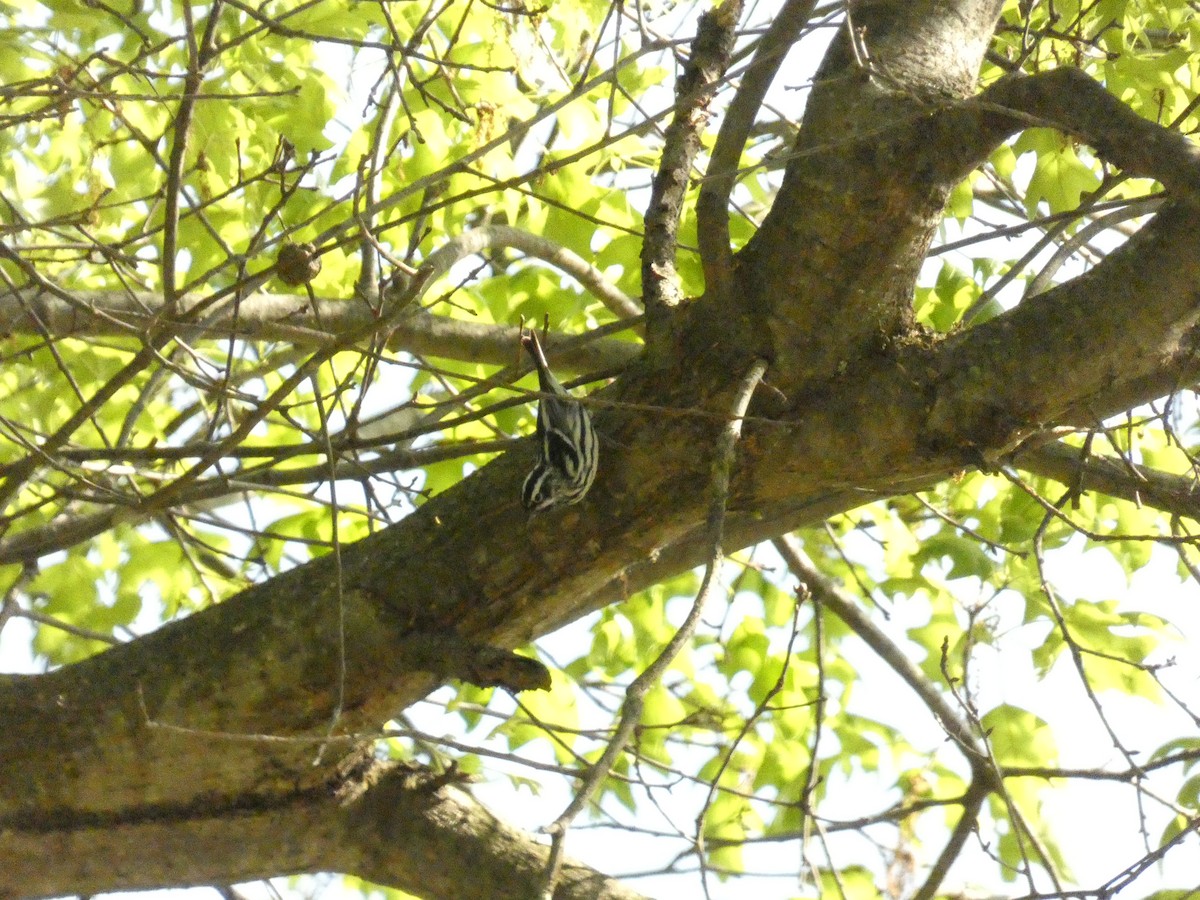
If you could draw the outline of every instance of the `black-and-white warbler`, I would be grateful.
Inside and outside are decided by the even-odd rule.
[[[524,481],[522,492],[522,504],[530,511],[543,511],[555,506],[572,504],[581,500],[590,488],[598,468],[598,443],[589,414],[579,402],[571,397],[551,373],[536,333],[532,331],[522,333],[521,342],[533,358],[538,374],[541,397],[538,408],[537,435],[539,442],[539,455],[537,464]]]

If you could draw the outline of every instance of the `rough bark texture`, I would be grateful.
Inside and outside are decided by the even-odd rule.
[[[108,890],[115,884],[131,889],[246,881],[284,874],[323,871],[350,872],[436,900],[536,896],[528,888],[537,883],[547,864],[548,848],[505,825],[459,790],[422,773],[367,763],[338,772],[339,790],[358,789],[357,796],[346,797],[333,787],[287,792],[233,809],[221,804],[120,821],[75,822],[71,828],[10,831],[5,841],[6,882],[21,887],[14,897],[61,894],[64,868],[73,863],[73,891],[84,894]],[[638,900],[638,893],[581,865],[566,863],[554,897],[584,900]],[[206,870],[196,866],[197,859],[220,861]]]
[[[950,188],[1022,120],[957,103],[969,95],[1001,3],[995,0],[855,4],[870,68],[863,69],[843,33],[825,60],[776,203],[753,241],[735,260],[726,289],[672,310],[672,327],[655,332],[671,342],[633,364],[599,399],[629,404],[597,411],[605,464],[585,504],[530,519],[520,507],[516,488],[533,459],[528,444],[511,452],[396,526],[341,551],[341,586],[331,557],[323,558],[150,635],[51,674],[0,681],[0,756],[5,762],[0,803],[0,896],[45,895],[216,881],[326,868],[346,870],[429,897],[470,897],[445,853],[487,866],[495,888],[477,896],[517,896],[542,858],[540,847],[495,825],[499,844],[476,844],[469,805],[440,791],[369,782],[357,743],[328,743],[315,766],[313,742],[236,740],[231,734],[323,737],[340,702],[336,735],[370,731],[431,690],[455,665],[434,665],[418,651],[421,632],[511,648],[700,559],[708,458],[733,386],[752,358],[768,357],[770,386],[747,423],[730,502],[727,551],[855,507],[869,496],[911,491],[998,456],[1054,424],[1085,424],[1200,376],[1200,214],[1181,200],[1169,205],[1134,240],[1088,274],[981,326],[937,343],[911,326],[911,291]],[[626,896],[620,887],[567,879],[555,896]],[[690,410],[672,417],[637,409],[639,402]],[[343,697],[337,695],[342,624],[346,666]],[[969,141],[957,132],[973,116],[978,129]]]

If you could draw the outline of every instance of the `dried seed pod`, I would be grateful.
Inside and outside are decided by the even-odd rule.
[[[277,258],[276,273],[279,279],[287,285],[294,286],[309,283],[321,270],[321,261],[312,243],[295,243],[287,242],[280,247]]]

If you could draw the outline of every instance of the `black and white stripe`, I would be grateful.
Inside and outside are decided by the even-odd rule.
[[[539,402],[537,429],[540,444],[538,462],[526,478],[522,489],[522,502],[529,511],[542,511],[556,506],[576,503],[584,497],[594,480],[598,466],[598,442],[588,413],[580,403],[569,395],[550,371],[536,333],[532,331],[522,335],[522,343],[533,359],[538,372],[540,390],[543,395]]]

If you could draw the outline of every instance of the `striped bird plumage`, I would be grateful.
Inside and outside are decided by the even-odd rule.
[[[538,461],[525,480],[522,492],[522,504],[530,511],[543,511],[556,506],[573,504],[581,500],[590,488],[598,467],[598,443],[588,411],[565,390],[550,371],[536,331],[522,333],[521,343],[531,355],[537,370],[542,397],[539,401],[537,424],[539,447]]]

